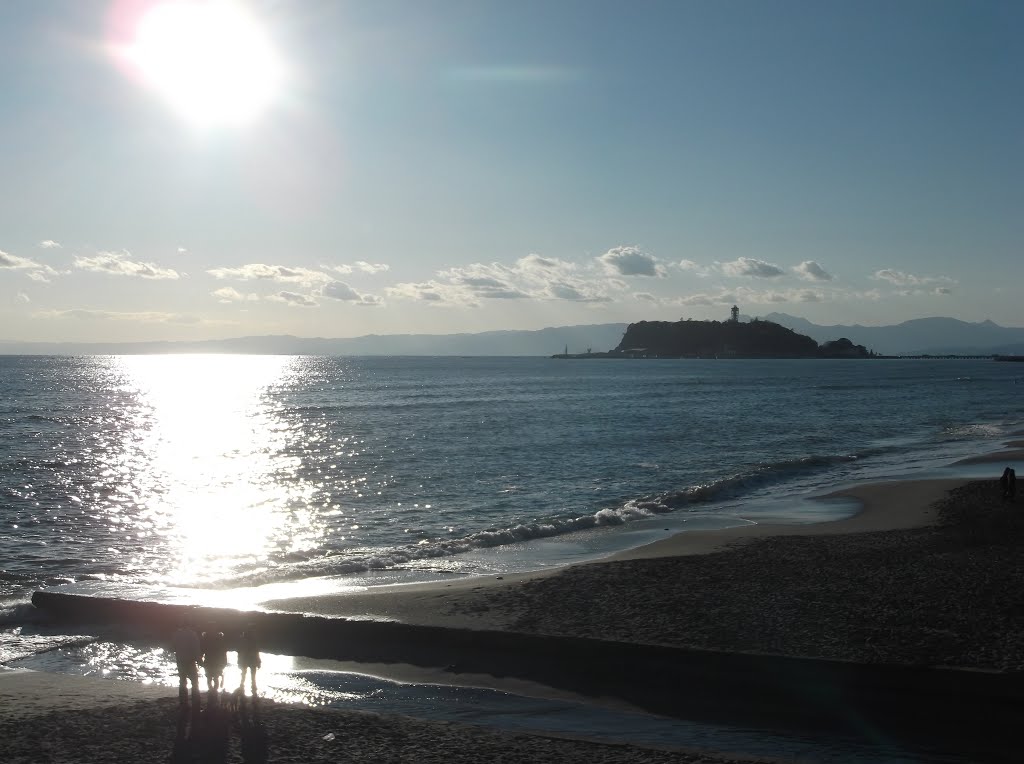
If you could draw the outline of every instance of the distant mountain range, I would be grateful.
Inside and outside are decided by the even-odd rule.
[[[77,355],[199,353],[286,354],[366,356],[548,356],[566,351],[582,354],[588,350],[605,351],[618,345],[626,330],[627,323],[553,327],[537,330],[515,330],[441,335],[421,334],[395,335],[368,335],[352,338],[304,338],[287,335],[256,336],[204,341],[118,343],[47,343],[0,341],[0,354],[51,355]]]
[[[820,326],[801,318],[779,313],[774,313],[761,317],[811,337],[820,343],[844,337],[877,353],[887,355],[981,355],[996,354],[1005,355],[1024,354],[1024,328],[1002,327],[990,321],[972,323],[944,317],[915,319],[895,325],[873,327],[856,325]]]
[[[263,354],[472,356],[548,356],[566,351],[570,353],[601,352],[616,348],[625,335],[627,323],[555,327],[538,330],[515,330],[441,335],[421,334],[393,335],[369,335],[352,338],[304,338],[285,335],[245,337],[220,340],[184,342],[95,343],[49,343],[0,341],[0,354],[61,355],[184,353],[240,353]],[[1024,354],[1024,328],[1002,327],[990,321],[975,323],[940,317],[917,319],[890,326],[821,326],[800,318],[778,312],[761,317],[823,343],[843,338],[883,355],[955,354],[959,355]]]

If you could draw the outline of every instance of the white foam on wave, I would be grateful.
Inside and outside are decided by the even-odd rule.
[[[625,501],[618,506],[602,508],[592,513],[574,516],[549,518],[502,528],[487,529],[456,538],[423,539],[415,545],[374,551],[368,554],[332,555],[244,575],[230,584],[249,586],[284,580],[363,573],[413,565],[417,562],[460,555],[480,550],[531,542],[598,528],[621,526],[698,505],[705,507],[736,498],[775,484],[860,460],[865,456],[885,449],[855,454],[818,454],[797,459],[753,465],[747,470],[716,481],[688,486],[680,490]]]
[[[15,662],[41,655],[57,650],[68,649],[91,643],[96,639],[90,636],[55,634],[30,633],[24,627],[14,627],[0,630],[0,665],[9,665]]]

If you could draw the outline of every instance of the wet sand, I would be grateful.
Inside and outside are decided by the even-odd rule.
[[[219,717],[205,710],[198,721],[187,714],[179,737],[180,714],[175,690],[126,682],[30,672],[0,670],[0,761],[9,764],[138,764],[142,762],[254,761],[302,764],[325,762],[478,764],[484,762],[555,764],[724,764],[767,760],[609,744],[565,737],[517,734],[459,724],[423,721],[404,717],[310,708],[261,701],[255,714],[250,704],[245,715],[231,712]]]

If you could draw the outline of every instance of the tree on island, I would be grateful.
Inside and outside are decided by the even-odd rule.
[[[874,351],[869,351],[862,345],[856,345],[850,340],[846,338],[839,338],[841,339],[827,342],[821,345],[820,350],[820,354],[827,357],[874,357]]]

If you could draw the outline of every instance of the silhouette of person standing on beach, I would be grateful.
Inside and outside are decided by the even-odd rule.
[[[187,620],[172,635],[171,644],[176,656],[177,669],[179,680],[179,699],[180,705],[185,706],[188,701],[188,694],[187,683],[191,682],[191,695],[193,710],[198,713],[200,706],[200,691],[198,685],[198,664],[201,658],[201,650],[199,637]]]
[[[218,691],[222,689],[224,684],[223,673],[227,664],[227,652],[225,636],[223,632],[208,631],[203,633],[202,638],[203,656],[202,663],[205,672],[208,688],[208,700],[212,701],[216,700]]]
[[[261,660],[259,650],[254,631],[251,627],[242,632],[238,653],[238,664],[241,674],[240,688],[244,698],[244,688],[247,669],[250,673],[252,696],[255,700],[257,694],[256,673],[261,666]]]
[[[1009,467],[1006,467],[1000,479],[1003,499],[1013,500],[1015,498],[1016,484],[1015,470]]]

